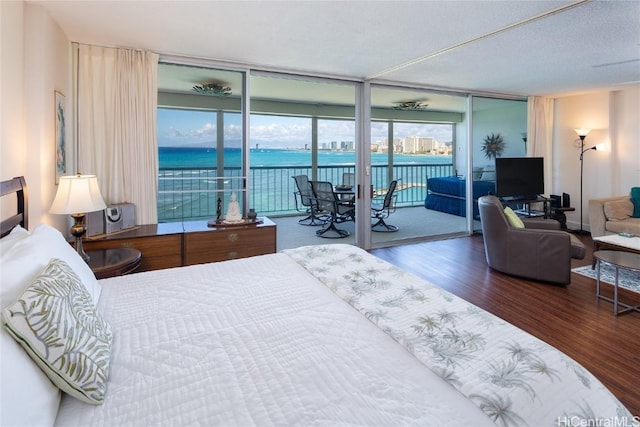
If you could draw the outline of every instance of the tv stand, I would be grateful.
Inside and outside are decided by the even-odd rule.
[[[522,207],[513,210],[518,214],[527,217],[539,217],[550,218],[550,207],[551,199],[538,195],[534,197],[500,198],[504,206],[522,205]],[[542,203],[544,209],[540,210],[531,210],[531,203]]]

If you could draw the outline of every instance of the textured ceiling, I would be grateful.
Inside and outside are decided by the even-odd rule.
[[[367,1],[100,1],[27,1],[45,8],[71,40],[82,43],[153,50],[163,55],[175,55],[215,60],[262,69],[380,81],[482,92],[521,95],[559,95],[582,92],[640,82],[640,1]]]

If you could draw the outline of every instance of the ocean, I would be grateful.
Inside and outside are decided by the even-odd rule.
[[[225,206],[232,192],[241,193],[246,186],[249,196],[249,208],[253,208],[260,214],[283,214],[296,212],[294,193],[296,189],[292,176],[303,174],[311,177],[311,152],[307,150],[275,149],[250,149],[250,169],[245,187],[241,172],[241,149],[224,149],[225,171],[219,175],[216,169],[217,149],[172,147],[159,147],[159,169],[158,217],[161,222],[199,219],[216,217],[219,197],[223,216]],[[422,203],[426,192],[426,177],[453,175],[452,155],[422,155],[394,154],[393,178],[400,180],[397,192],[399,204],[414,205]],[[338,184],[343,183],[343,174],[355,172],[355,152],[322,151],[318,151],[318,164],[317,179]],[[372,153],[372,183],[375,191],[383,191],[389,183],[387,153]],[[244,199],[238,194],[238,200]]]
[[[159,147],[159,163],[160,169],[167,168],[210,168],[216,165],[217,150],[212,148]],[[250,167],[291,166],[311,166],[311,151],[307,150],[277,149],[250,149]],[[343,151],[333,151],[319,150],[318,155],[318,165],[336,166],[355,165],[355,152]],[[451,163],[453,157],[449,155],[394,154],[394,163],[411,164],[428,164]],[[224,154],[226,166],[241,167],[241,149],[225,149]],[[385,153],[372,153],[372,165],[387,165],[389,156]]]

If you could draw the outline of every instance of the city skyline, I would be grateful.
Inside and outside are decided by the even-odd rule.
[[[217,135],[216,112],[158,108],[158,144],[162,147],[215,147]],[[280,148],[301,149],[310,144],[311,138],[311,119],[306,117],[280,116],[252,114],[250,120],[250,147],[258,146],[264,148]],[[407,137],[423,137],[432,138],[442,144],[450,143],[452,138],[452,126],[447,124],[404,123],[394,123],[394,139],[401,139]],[[318,119],[318,146],[330,146],[331,142],[355,141],[355,124],[354,120]],[[239,147],[242,139],[242,127],[240,113],[225,113],[224,136],[228,148]],[[383,122],[372,122],[371,131],[371,144],[387,139],[387,124]]]

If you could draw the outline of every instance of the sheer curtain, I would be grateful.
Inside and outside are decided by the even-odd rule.
[[[157,177],[158,173],[157,120],[157,73],[158,55],[151,52],[77,44],[77,73],[76,77],[77,99],[77,136],[78,172],[97,175],[103,196],[108,204],[127,202],[135,204],[137,225],[157,223]]]
[[[552,98],[538,97],[528,97],[528,118],[527,141],[527,156],[534,157],[544,157],[544,182],[546,193],[551,193],[552,186],[553,154],[552,144],[553,134],[553,115],[554,101]]]

